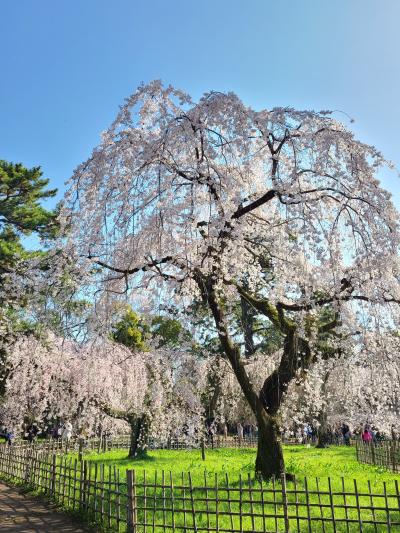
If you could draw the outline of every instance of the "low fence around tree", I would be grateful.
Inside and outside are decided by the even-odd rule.
[[[114,436],[92,437],[85,439],[75,437],[68,439],[41,439],[31,442],[24,440],[18,440],[14,442],[13,447],[24,448],[34,447],[39,450],[60,454],[74,452],[82,454],[95,452],[100,453],[120,449],[129,449],[130,445],[130,435],[116,435]],[[205,448],[257,448],[257,437],[253,435],[240,438],[236,435],[232,436],[226,436],[216,435],[211,439],[204,441]],[[202,442],[191,442],[186,439],[171,439],[164,441],[151,439],[148,444],[148,449],[162,449],[179,450],[186,449],[201,448]],[[307,440],[295,438],[283,438],[282,443],[288,445],[298,445],[303,444],[316,445],[311,440]],[[340,445],[345,443],[339,441],[333,445]],[[351,444],[356,443],[352,439]]]
[[[119,435],[111,437],[93,437],[85,439],[80,438],[60,439],[50,439],[36,440],[31,443],[25,440],[18,440],[13,443],[12,447],[17,448],[34,448],[51,453],[61,454],[73,452],[90,453],[96,452],[100,453],[118,449],[129,449],[130,445],[130,435]],[[205,447],[210,448],[224,448],[228,447],[237,448],[251,448],[257,446],[257,438],[248,436],[241,438],[234,436],[222,437],[224,436],[215,436],[212,441],[207,439],[204,443]],[[160,449],[179,450],[197,448],[201,448],[202,442],[192,442],[186,439],[171,439],[164,441],[152,439],[148,443],[148,449]]]
[[[16,449],[1,447],[0,452],[0,477],[11,482],[22,484],[48,496],[64,508],[84,513],[89,520],[116,532],[154,533],[171,531],[236,533],[297,532],[396,532],[400,531],[400,495],[398,481],[383,483],[379,488],[377,483],[366,482],[360,487],[355,480],[341,480],[300,478],[289,481],[283,476],[266,484],[248,477],[230,480],[228,474],[218,475],[205,472],[203,478],[194,482],[190,472],[177,476],[169,472],[121,471],[114,466],[94,463],[46,453],[33,448]]]
[[[400,442],[396,441],[384,441],[377,443],[368,443],[360,441],[360,440],[356,442],[356,448],[357,460],[362,463],[375,465],[400,473]]]
[[[32,442],[25,440],[16,440],[12,445],[13,448],[34,448],[38,450],[45,451],[54,454],[78,452],[85,453],[103,452],[120,449],[128,449],[130,445],[130,435],[117,435],[112,437],[97,437],[83,438],[73,437],[69,439],[37,439]]]

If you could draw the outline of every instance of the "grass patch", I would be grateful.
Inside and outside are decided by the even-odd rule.
[[[241,474],[243,478],[254,477],[255,449],[223,449],[206,450],[206,461],[201,461],[201,452],[197,450],[159,450],[149,451],[147,458],[133,459],[127,459],[127,450],[116,450],[100,454],[92,453],[85,456],[88,461],[102,463],[106,465],[116,466],[123,474],[126,469],[133,469],[139,472],[144,471],[153,476],[156,471],[172,472],[173,476],[180,476],[182,472],[191,472],[193,484],[202,482],[204,478],[204,472],[223,476],[227,474],[232,481],[237,481]],[[356,480],[362,488],[366,488],[368,479],[374,484],[380,484],[398,479],[397,475],[377,466],[361,464],[356,460],[355,448],[340,446],[323,449],[297,445],[284,447],[284,452],[287,472],[294,474],[298,477],[319,478],[324,479],[331,477],[331,481],[336,481],[343,477],[347,479]]]

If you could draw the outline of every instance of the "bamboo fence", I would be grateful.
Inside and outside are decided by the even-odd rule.
[[[117,435],[110,437],[106,436],[100,437],[92,437],[85,439],[75,437],[68,440],[62,439],[46,439],[35,440],[32,444],[28,441],[17,439],[12,446],[15,448],[29,448],[33,447],[38,450],[47,451],[54,454],[64,454],[72,452],[76,452],[82,454],[95,452],[100,453],[120,449],[129,449],[130,443],[130,435]],[[241,438],[237,436],[227,436],[215,435],[212,441],[205,441],[203,445],[207,448],[257,448],[257,436],[248,436]],[[202,441],[191,443],[186,439],[170,439],[165,441],[150,439],[148,443],[148,449],[163,449],[180,450],[185,449],[198,448],[202,446]],[[294,438],[287,438],[282,440],[284,444],[293,445],[305,444],[298,439]],[[338,441],[337,445],[342,444]],[[355,441],[351,441],[353,445]]]
[[[53,454],[65,454],[73,452],[90,453],[96,452],[98,453],[105,452],[117,449],[128,449],[130,444],[130,435],[119,435],[112,437],[91,437],[86,439],[75,437],[68,439],[38,439],[31,442],[17,438],[13,443],[11,447],[21,449],[28,449],[33,448],[39,451],[46,451]],[[3,442],[0,446],[7,446]]]
[[[378,490],[376,483],[365,482],[361,488],[355,480],[341,480],[301,478],[290,481],[283,476],[266,484],[248,477],[231,480],[228,475],[204,474],[203,480],[193,482],[191,473],[183,473],[179,476],[170,472],[122,471],[110,464],[106,465],[53,454],[33,448],[14,448],[0,447],[0,477],[13,483],[19,483],[46,495],[59,504],[62,508],[81,512],[87,520],[101,525],[103,530],[134,533],[183,532],[265,533],[269,532],[350,533],[359,531],[375,533],[400,531],[400,495],[398,481],[383,483]]]
[[[52,439],[36,440],[31,443],[24,440],[18,440],[13,443],[13,448],[23,449],[34,448],[37,450],[46,451],[53,454],[64,454],[75,452],[82,454],[95,452],[100,453],[118,449],[129,449],[130,443],[130,435],[121,435],[119,436],[98,438],[94,437],[83,439],[79,438],[63,439]],[[204,442],[204,446],[208,448],[224,448],[228,447],[237,448],[251,448],[257,446],[257,438],[253,437],[239,438],[236,436],[223,437],[219,436],[214,439],[213,443],[208,442]],[[198,442],[191,443],[184,439],[172,439],[165,441],[159,441],[152,438],[148,443],[148,449],[160,449],[181,450],[201,447],[202,443]]]
[[[357,460],[362,463],[371,464],[389,469],[396,473],[396,472],[400,472],[400,442],[391,440],[393,441],[385,441],[378,443],[367,443],[360,441],[356,441],[356,448]]]

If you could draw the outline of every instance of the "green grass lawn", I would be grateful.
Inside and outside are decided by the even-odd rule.
[[[206,451],[206,460],[202,462],[200,450],[161,450],[149,451],[147,458],[135,459],[127,459],[127,450],[118,450],[99,454],[95,453],[84,456],[88,461],[102,463],[108,465],[116,466],[123,472],[127,469],[134,469],[139,472],[146,470],[148,475],[154,475],[155,471],[172,472],[173,476],[180,476],[182,472],[191,472],[193,483],[201,483],[204,479],[204,471],[209,476],[216,473],[224,478],[227,473],[231,482],[237,482],[240,474],[243,478],[254,477],[255,449],[241,449],[224,448]],[[368,479],[375,485],[382,485],[383,481],[389,482],[399,478],[399,476],[379,467],[359,463],[356,458],[355,448],[340,446],[322,449],[297,445],[284,447],[286,467],[287,472],[294,474],[300,479],[304,477],[325,479],[329,477],[336,483],[342,477],[352,480],[356,479],[361,487],[366,487]]]
[[[258,481],[254,479],[255,449],[218,449],[206,451],[206,460],[202,462],[200,450],[162,450],[150,451],[147,458],[128,460],[126,449],[99,454],[89,454],[85,456],[93,479],[95,468],[99,471],[99,464],[105,465],[103,476],[112,480],[118,474],[120,481],[124,483],[126,469],[135,469],[138,520],[149,524],[160,524],[149,531],[166,531],[164,525],[173,521],[177,531],[184,530],[184,526],[190,526],[189,531],[195,526],[190,510],[196,510],[196,527],[224,531],[285,531],[282,501],[282,486],[279,481],[263,484],[264,493]],[[290,532],[356,532],[361,530],[367,533],[389,531],[386,524],[388,520],[400,522],[400,498],[395,481],[399,476],[377,467],[357,463],[354,447],[333,447],[323,450],[301,446],[286,446],[284,450],[287,472],[296,475],[296,483],[287,482]],[[332,506],[335,506],[336,530],[329,519],[332,515]],[[339,519],[347,516],[355,521],[347,526]],[[358,501],[361,511],[357,511],[357,499],[354,495],[355,483],[359,492]],[[382,525],[367,524],[369,520],[382,520]],[[308,528],[307,515],[315,519]],[[390,531],[400,531],[400,526],[394,525]],[[215,503],[217,481],[219,502]],[[383,510],[384,505],[394,509],[388,512]],[[307,496],[302,492],[306,486],[309,492]],[[378,508],[373,513],[368,506]],[[174,486],[171,491],[171,478]],[[311,506],[306,507],[307,499]]]

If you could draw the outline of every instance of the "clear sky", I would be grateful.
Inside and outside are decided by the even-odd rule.
[[[100,134],[111,122],[124,98],[133,92],[140,82],[160,78],[185,90],[195,97],[209,90],[234,90],[248,104],[258,108],[284,105],[305,108],[342,110],[355,119],[354,128],[359,138],[375,145],[400,168],[400,104],[400,0],[200,0],[0,0],[0,46],[1,68],[0,97],[0,158],[32,166],[40,165],[53,185],[63,191],[65,182],[79,163],[88,157]],[[400,189],[398,177],[385,179],[385,185],[394,193]]]

